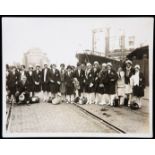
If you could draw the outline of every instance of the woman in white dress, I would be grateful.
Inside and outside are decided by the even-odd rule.
[[[117,75],[118,73],[118,79],[116,85],[116,91],[119,101],[120,106],[124,104],[125,94],[125,74],[123,70],[122,71],[122,67],[119,67],[118,70]]]

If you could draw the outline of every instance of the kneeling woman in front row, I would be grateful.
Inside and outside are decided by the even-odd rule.
[[[28,106],[30,102],[30,95],[28,87],[29,86],[28,83],[26,76],[23,76],[17,87],[16,96],[16,101],[19,103],[17,104],[22,103],[23,103],[23,102],[27,104]]]
[[[133,77],[130,78],[130,82],[132,86],[133,90],[133,95],[132,100],[136,102],[139,106],[140,109],[142,105],[141,101],[141,97],[145,96],[144,95],[145,82],[144,78],[143,73],[140,72],[140,67],[139,65],[135,65],[135,74],[131,76]]]

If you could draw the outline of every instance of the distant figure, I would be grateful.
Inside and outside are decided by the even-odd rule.
[[[140,67],[139,65],[135,65],[135,74],[133,75],[132,76],[130,80],[131,80],[131,83],[133,91],[133,99],[131,100],[135,100],[135,101],[139,106],[140,109],[142,105],[141,98],[142,97],[144,96],[145,83],[144,76],[142,72],[140,72]]]

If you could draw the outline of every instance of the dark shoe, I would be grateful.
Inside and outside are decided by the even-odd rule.
[[[28,106],[30,106],[30,101],[27,101],[26,104]]]

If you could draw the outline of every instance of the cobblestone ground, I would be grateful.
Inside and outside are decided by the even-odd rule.
[[[49,103],[37,103],[39,104],[34,104],[30,106],[22,105],[14,106],[12,113],[11,120],[10,118],[9,132],[18,133],[25,133],[32,132],[30,133],[36,132],[34,133],[45,132],[99,132],[106,133],[115,132],[97,121],[88,116],[73,105],[64,103],[57,105],[53,105]]]
[[[52,133],[61,132],[87,132],[106,133],[113,133],[114,131],[91,117],[77,108],[76,106],[70,104],[62,103],[58,105],[53,105],[49,103],[40,103],[36,104],[32,104],[31,106],[21,105],[15,105],[12,110],[12,114],[10,120],[8,132],[15,133],[34,133],[32,132],[39,133],[48,132]],[[132,111],[129,107],[125,107],[119,108],[106,106],[96,105],[81,105],[81,107],[101,118],[109,122],[123,130],[127,133],[137,133],[144,134],[149,132],[149,115],[150,117],[149,108],[151,103],[149,103],[149,98],[148,87],[145,91],[145,96],[143,99],[143,104],[141,109],[137,111]]]
[[[149,115],[148,110],[146,113],[146,110],[145,106],[149,103],[145,100],[144,99],[142,109],[138,110],[132,110],[128,107],[112,107],[105,105],[101,106],[103,105],[79,105],[83,108],[101,118],[109,122],[123,130],[127,132],[125,133],[139,133],[144,134],[149,132]]]

